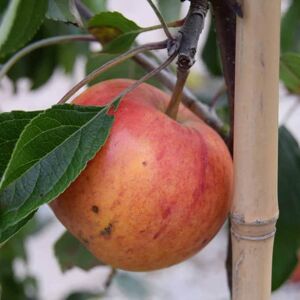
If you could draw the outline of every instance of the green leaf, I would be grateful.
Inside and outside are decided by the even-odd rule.
[[[288,10],[285,14],[282,19],[281,30],[281,50],[284,54],[284,52],[293,51],[300,51],[300,1],[298,0],[293,0]]]
[[[65,104],[67,105],[56,105],[35,117],[25,128],[16,144],[11,158],[0,183],[0,232],[4,232],[7,228],[16,224],[40,206],[52,200],[65,190],[76,178],[106,141],[113,123],[114,117],[107,114],[108,107],[84,107]]]
[[[0,246],[6,242],[6,241],[17,233],[18,233],[20,229],[21,229],[31,220],[35,213],[35,210],[34,212],[27,216],[19,222],[17,224],[7,227],[5,230],[1,231],[0,232]]]
[[[70,10],[70,1],[68,0],[49,0],[48,3],[48,8],[46,16],[49,19],[56,21],[68,22],[76,24],[76,20]]]
[[[54,248],[55,250],[55,255],[58,260],[62,273],[74,267],[78,267],[82,269],[87,271],[97,266],[104,265],[104,264],[95,258],[84,246],[81,242],[68,232],[65,232],[58,240],[55,244]]]
[[[87,56],[89,52],[89,44],[86,42],[74,42],[72,43],[64,44],[41,48],[31,53],[20,60],[8,73],[9,77],[15,85],[18,80],[25,77],[32,81],[31,89],[36,89],[46,83],[53,74],[56,68],[60,67],[64,70],[66,74],[73,72],[74,66],[79,56]],[[54,36],[58,33],[61,35],[77,34],[81,33],[79,29],[72,25],[67,25],[63,23],[46,19],[32,41],[37,41],[50,36]],[[5,63],[4,59],[0,63]],[[36,61],[40,62],[37,65]]]
[[[215,76],[222,76],[222,71],[219,52],[217,43],[217,39],[215,30],[214,25],[215,24],[211,23],[208,36],[204,47],[202,53],[202,58],[208,69],[211,74]]]
[[[82,2],[94,13],[96,14],[101,12],[106,11],[107,7],[107,0],[96,0],[98,1],[92,0],[83,0]]]
[[[0,181],[10,159],[15,145],[20,135],[27,124],[35,117],[41,112],[39,111],[30,112],[18,111],[11,112],[5,113],[0,114],[0,147],[1,151],[0,160]]]
[[[290,276],[297,263],[297,252],[300,247],[300,187],[299,183],[300,175],[300,150],[299,146],[293,137],[285,127],[281,127],[279,131],[279,168],[278,191],[280,216],[277,225],[277,232],[275,238],[273,261],[272,288],[276,289],[282,285]]]
[[[4,16],[1,23],[0,28],[0,56],[4,56],[9,53],[13,52],[17,50],[24,45],[31,39],[38,29],[42,23],[44,19],[47,8],[48,0],[11,0]]]
[[[177,20],[180,16],[181,8],[181,2],[179,1],[173,1],[171,5],[170,4],[170,0],[158,0],[158,6],[161,13],[166,20],[169,21]]]
[[[88,21],[88,29],[99,41],[102,44],[103,48],[102,52],[107,53],[119,53],[127,50],[130,48],[138,34],[141,32],[142,28],[132,21],[128,19],[118,12],[103,12],[96,15]]]
[[[280,77],[283,82],[289,91],[296,94],[300,94],[300,54],[292,53],[286,53],[288,54],[284,54],[281,56],[280,65]]]

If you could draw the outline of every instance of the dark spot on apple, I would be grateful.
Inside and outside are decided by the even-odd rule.
[[[82,239],[82,240],[85,244],[89,244],[89,241],[86,239]]]
[[[98,214],[99,212],[99,207],[95,205],[93,205],[92,208],[91,208],[94,213]]]
[[[102,236],[107,239],[110,238],[112,232],[113,226],[110,222],[108,225],[109,226],[106,226],[103,230],[102,229],[100,233],[101,235]]]
[[[148,162],[147,164],[147,161],[144,161],[142,162],[143,166],[147,166]]]

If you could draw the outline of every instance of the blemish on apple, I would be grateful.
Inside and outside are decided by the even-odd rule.
[[[112,231],[113,227],[112,223],[109,223],[108,226],[106,226],[103,230],[102,229],[100,233],[101,235],[102,236],[107,239],[110,238]]]
[[[99,207],[95,205],[93,205],[91,209],[95,214],[98,214],[99,212]]]

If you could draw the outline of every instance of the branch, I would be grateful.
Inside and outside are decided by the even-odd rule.
[[[159,10],[157,8],[152,1],[153,0],[147,0],[147,1],[155,13],[159,20],[165,33],[168,38],[168,39],[173,40],[173,37],[171,33],[168,28],[168,26],[165,21]]]
[[[95,41],[96,39],[91,35],[64,35],[66,36],[61,36],[48,38],[38,41],[29,45],[22,49],[14,55],[1,67],[0,72],[0,80],[4,77],[9,70],[13,67],[13,65],[23,57],[35,50],[39,49],[40,48],[52,45],[65,43],[73,41]]]
[[[181,100],[184,87],[189,74],[189,70],[195,62],[195,56],[198,44],[199,38],[204,26],[204,21],[209,7],[207,0],[191,0],[190,8],[184,24],[180,30],[179,29],[178,35],[175,41],[169,41],[171,42],[169,50],[169,53],[171,53],[178,48],[179,52],[177,64],[177,81],[172,96],[171,100],[165,113],[171,117],[171,118],[176,119],[177,114]]]
[[[167,41],[161,41],[163,42],[151,43],[147,44],[137,47],[122,54],[116,58],[111,60],[92,72],[90,74],[77,84],[65,95],[63,97],[58,103],[61,104],[66,102],[70,98],[81,88],[86,84],[93,80],[98,76],[109,69],[127,60],[137,54],[148,50],[154,50],[163,49],[167,47]]]
[[[186,71],[182,72],[178,70],[177,73],[177,79],[173,93],[171,99],[167,108],[166,113],[169,117],[175,120],[176,119],[180,104],[181,103],[183,90],[188,76],[190,71]]]

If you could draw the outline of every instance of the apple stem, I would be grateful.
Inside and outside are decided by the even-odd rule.
[[[214,128],[225,140],[227,134],[225,133],[224,124],[220,118],[219,118],[214,109],[212,109],[207,105],[200,100],[185,86],[182,93],[182,103],[190,110],[210,126]],[[176,78],[173,73],[166,70],[163,70],[155,75],[162,84],[172,91],[175,89],[176,82]],[[132,59],[146,70],[151,71],[158,66],[157,62],[153,60],[144,54],[140,53],[140,54],[135,55]]]
[[[181,100],[183,91],[190,69],[193,65],[195,61],[195,57],[196,51],[198,44],[199,38],[204,26],[204,22],[209,6],[207,0],[191,0],[190,8],[187,16],[183,25],[179,31],[174,43],[169,44],[169,53],[173,51],[174,48],[178,48],[177,73],[177,81],[172,95],[171,100],[166,111],[167,115],[176,120],[176,118]]]
[[[183,91],[187,78],[189,74],[189,71],[184,72],[180,71],[177,71],[177,79],[175,87],[169,104],[167,108],[166,113],[169,117],[175,120],[176,120],[179,108],[182,98]]]

